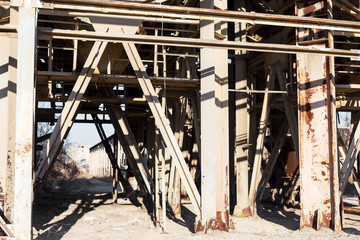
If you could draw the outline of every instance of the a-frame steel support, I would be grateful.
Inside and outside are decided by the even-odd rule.
[[[77,112],[83,96],[89,84],[95,69],[97,66],[107,45],[107,42],[95,42],[90,52],[81,72],[65,105],[58,120],[49,140],[47,142],[45,150],[40,160],[40,164],[37,166],[35,178],[35,191],[39,187],[52,163],[56,158],[70,130]]]
[[[168,119],[165,115],[160,103],[158,97],[146,71],[145,67],[140,58],[138,51],[133,43],[123,43],[124,48],[138,80],[140,86],[147,101],[151,111],[154,117],[156,126],[159,128],[162,137],[178,170],[183,183],[188,194],[192,204],[193,204],[196,215],[200,216],[200,195],[196,187],[194,182],[191,177],[188,167],[184,159],[181,151],[170,126],[170,123]]]

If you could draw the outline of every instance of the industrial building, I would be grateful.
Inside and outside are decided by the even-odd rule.
[[[0,152],[0,239],[32,239],[32,203],[42,186],[74,123],[94,123],[113,168],[114,186],[121,184],[126,191],[134,190],[121,172],[117,150],[109,145],[103,124],[113,124],[115,136],[125,154],[129,172],[134,175],[140,190],[153,205],[154,224],[165,229],[168,210],[176,217],[181,216],[182,199],[187,198],[191,203],[196,219],[193,224],[195,232],[211,230],[229,231],[233,226],[231,218],[242,217],[254,217],[267,188],[285,178],[282,185],[276,187],[285,191],[286,202],[301,207],[299,228],[329,228],[337,232],[342,232],[344,213],[343,194],[350,178],[357,187],[359,182],[360,118],[360,21],[359,0],[289,0],[131,0],[1,0],[0,5]],[[340,118],[346,115],[348,119],[348,141],[342,138],[338,127]],[[50,134],[38,135],[38,125],[44,123],[55,124]]]

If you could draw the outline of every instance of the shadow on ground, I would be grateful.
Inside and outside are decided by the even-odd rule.
[[[290,230],[298,230],[299,226],[300,216],[296,214],[294,210],[289,209],[285,209],[284,206],[280,205],[276,205],[268,203],[262,203],[262,206],[257,208],[258,216],[261,218],[268,221],[282,226]]]
[[[39,234],[35,234],[34,239],[39,240],[47,239],[56,240],[60,240],[71,228],[75,223],[87,213],[92,211],[102,205],[109,205],[113,202],[108,200],[112,199],[112,188],[111,179],[105,178],[94,178],[92,179],[78,179],[67,181],[50,182],[45,185],[34,201],[33,210],[33,226]],[[68,216],[64,217],[60,217],[64,212],[68,211],[70,207],[74,208]],[[136,206],[142,205],[135,199],[130,199],[132,204]],[[125,194],[119,194],[119,198],[126,198]],[[59,220],[55,220],[58,216]]]

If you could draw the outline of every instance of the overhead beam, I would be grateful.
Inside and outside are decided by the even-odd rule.
[[[172,6],[153,4],[136,3],[110,0],[105,1],[97,0],[57,0],[52,3],[47,3],[42,6],[45,8],[82,11],[97,12],[103,12],[105,8],[106,13],[113,13],[125,15],[136,16],[159,17],[168,18],[190,19],[197,20],[211,20],[235,22],[242,22],[254,24],[277,26],[310,28],[328,30],[335,30],[351,32],[360,32],[360,23],[356,22],[330,19],[319,19],[311,17],[304,18],[297,16],[249,12],[221,10],[189,7]]]
[[[88,41],[93,41],[98,40],[110,42],[115,42],[119,43],[123,42],[130,43],[154,45],[161,45],[182,47],[205,48],[213,48],[233,50],[240,49],[250,51],[267,52],[291,54],[303,53],[310,54],[316,54],[329,56],[344,57],[348,58],[359,59],[360,53],[359,51],[351,50],[345,50],[323,47],[319,48],[304,46],[300,46],[281,44],[238,42],[220,40],[187,38],[177,37],[152,36],[140,35],[127,35],[112,33],[105,33],[85,31],[50,29],[39,29],[39,35],[43,37],[49,36],[60,39],[74,39]]]
[[[125,84],[131,86],[138,86],[138,84],[136,76],[129,75],[113,74],[94,74],[91,80],[91,84],[102,85]],[[37,71],[37,84],[48,84],[49,80],[54,82],[59,81],[64,82],[64,84],[69,83],[75,82],[79,75],[78,73],[70,72],[44,71]],[[163,86],[164,82],[166,82],[167,87],[170,87],[179,89],[180,87],[187,88],[194,88],[198,87],[199,83],[199,79],[176,78],[170,77],[149,77],[154,86]]]

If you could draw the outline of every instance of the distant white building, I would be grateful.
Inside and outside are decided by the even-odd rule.
[[[85,172],[88,170],[89,163],[90,159],[90,146],[86,145],[80,145],[77,147],[71,148],[68,152],[69,157],[78,165],[80,171]]]
[[[90,154],[89,169],[88,173],[93,176],[102,177],[112,176],[113,174],[112,166],[109,158],[106,152],[104,145],[100,141],[99,143],[95,145],[90,148]],[[127,169],[127,164],[125,154],[124,155],[123,149],[119,142],[117,140],[117,163],[120,169],[125,170]],[[113,135],[107,139],[111,147],[112,151],[114,151],[114,135]],[[126,176],[126,171],[122,171],[122,172],[125,178]]]

